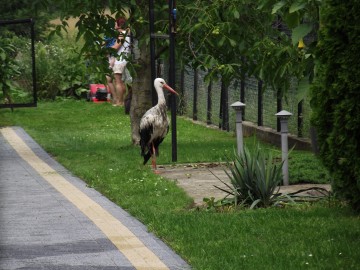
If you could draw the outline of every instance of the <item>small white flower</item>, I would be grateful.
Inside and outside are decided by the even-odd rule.
[[[311,257],[314,255],[310,254],[307,256]]]

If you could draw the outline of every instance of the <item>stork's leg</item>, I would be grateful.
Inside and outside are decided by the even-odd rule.
[[[159,174],[160,173],[157,169],[156,160],[156,154],[154,145],[152,142],[152,164],[153,170],[155,174]]]

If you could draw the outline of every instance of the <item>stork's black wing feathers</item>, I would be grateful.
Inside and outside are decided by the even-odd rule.
[[[140,137],[141,155],[144,156],[146,151],[150,149],[148,144],[151,138],[151,136],[153,132],[153,125],[149,125],[144,128],[139,130],[140,136]]]

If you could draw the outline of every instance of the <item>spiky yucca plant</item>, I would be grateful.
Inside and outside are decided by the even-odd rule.
[[[245,146],[243,152],[239,154],[235,152],[233,162],[230,161],[226,164],[229,171],[225,171],[231,181],[233,188],[233,193],[236,204],[243,204],[250,205],[252,209],[256,206],[267,207],[273,204],[278,196],[279,186],[282,179],[282,162],[276,162],[273,157],[270,151],[266,151],[257,145],[251,152]]]

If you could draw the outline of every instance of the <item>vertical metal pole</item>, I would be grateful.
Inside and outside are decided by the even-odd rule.
[[[207,123],[209,126],[212,122],[211,120],[212,102],[212,80],[210,80],[210,82],[208,86],[207,99]]]
[[[262,88],[263,84],[262,80],[259,80],[258,83],[258,120],[257,122],[258,126],[263,126],[263,95]]]
[[[150,36],[150,57],[151,77],[151,85],[150,85],[152,100],[152,105],[154,106],[157,102],[157,96],[154,87],[154,81],[156,77],[156,73],[155,52],[155,37],[152,35],[155,33],[154,20],[155,20],[154,13],[154,0],[149,0],[149,16]]]
[[[34,26],[34,20],[32,19],[30,20],[31,24],[31,45],[32,63],[32,71],[33,89],[33,95],[34,105],[37,106],[37,87],[36,74],[35,55],[35,48],[34,41],[35,37]]]
[[[229,131],[230,131],[229,118],[229,110],[228,105],[229,99],[228,90],[229,90],[227,85],[224,84],[225,95],[224,106],[223,105],[224,111],[224,119],[225,125],[224,130]]]
[[[298,137],[303,137],[303,106],[304,100],[301,100],[298,104],[298,118],[297,116],[298,122]]]
[[[169,85],[175,89],[175,46],[176,24],[176,6],[174,0],[169,0],[169,31],[170,45],[169,68]],[[171,119],[172,125],[171,123],[172,131],[172,162],[177,162],[177,132],[176,125],[177,127],[176,118],[176,99],[175,95],[171,95]]]
[[[226,130],[229,131],[229,121],[228,102],[228,86],[226,85],[224,80],[222,78],[221,83],[221,104],[222,128],[222,130]]]
[[[197,121],[197,104],[198,88],[198,71],[196,68],[194,71],[194,78],[193,95],[193,120]]]
[[[224,96],[223,89],[221,86],[220,95],[220,103],[219,118],[219,129],[223,129],[223,124],[224,126],[223,119],[223,102]]]

